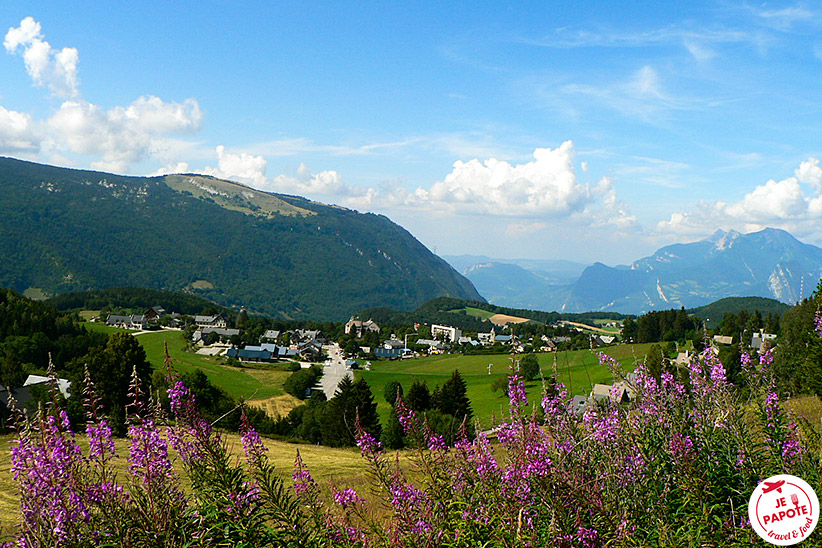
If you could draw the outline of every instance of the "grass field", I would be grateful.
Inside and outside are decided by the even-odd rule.
[[[265,399],[286,394],[281,387],[290,373],[286,371],[278,370],[274,367],[232,367],[221,363],[219,359],[186,350],[187,344],[181,331],[162,330],[135,335],[143,347],[149,361],[155,369],[164,367],[164,347],[166,343],[175,368],[182,374],[202,370],[212,383],[222,388],[236,399]],[[103,331],[108,333],[123,331],[98,323],[85,323],[86,329]]]
[[[477,317],[484,321],[492,317],[495,313],[481,309],[473,307],[467,307],[464,309],[468,315],[472,316]]]
[[[269,450],[267,454],[271,462],[275,464],[287,485],[291,485],[291,478],[296,451],[299,450],[304,461],[321,488],[327,488],[332,478],[338,487],[350,487],[359,488],[366,479],[363,461],[357,448],[339,449],[309,445],[300,445],[265,439],[263,440]],[[11,462],[10,451],[14,437],[9,435],[0,436],[0,540],[7,540],[14,531],[15,524],[19,522],[18,505],[18,490],[10,472]],[[125,458],[128,454],[128,440],[124,438],[115,440],[116,450],[120,457],[119,479],[122,483],[127,480],[125,469]],[[226,438],[233,453],[243,460],[243,450],[239,436],[228,434]],[[78,441],[85,451],[85,436],[79,436]],[[179,474],[182,470],[179,461],[176,467]]]
[[[491,426],[493,416],[499,417],[507,411],[508,401],[501,391],[491,392],[490,385],[495,379],[507,375],[511,360],[508,354],[493,355],[442,355],[410,360],[372,362],[371,371],[360,371],[356,374],[364,377],[371,386],[381,418],[386,419],[391,409],[384,399],[385,384],[396,379],[407,390],[415,379],[424,380],[430,389],[443,384],[452,374],[454,370],[459,370],[466,383],[475,416],[480,419],[483,427]],[[547,377],[556,369],[558,379],[566,385],[570,394],[589,394],[592,384],[611,382],[611,374],[606,367],[600,365],[596,354],[588,350],[538,354],[543,375]],[[603,351],[622,363],[629,372],[635,362],[642,359],[650,344],[622,345],[607,348]],[[530,402],[539,401],[542,386],[537,380],[526,385]],[[487,373],[491,363],[491,375]]]

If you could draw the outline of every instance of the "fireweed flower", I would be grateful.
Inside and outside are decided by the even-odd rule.
[[[292,477],[294,484],[294,490],[297,495],[301,496],[313,494],[318,494],[318,487],[316,483],[313,479],[308,469],[303,462],[299,450],[298,451],[295,459],[294,470]]]
[[[676,432],[672,436],[669,442],[669,449],[675,461],[684,465],[686,465],[693,461],[695,456],[693,442],[689,436]]]
[[[357,504],[365,501],[365,499],[361,498],[354,489],[348,488],[340,491],[336,491],[333,495],[334,502],[347,509]]]
[[[510,412],[512,417],[519,417],[527,405],[527,398],[524,386],[523,379],[515,371],[509,378],[508,392],[510,403]]]
[[[248,464],[252,466],[261,462],[265,454],[268,450],[259,435],[249,422],[245,409],[242,409],[240,428],[241,436],[241,440],[246,458]]]
[[[361,450],[361,456],[375,456],[382,453],[382,444],[377,440],[368,432],[364,429],[361,423],[358,412],[355,423],[355,439],[357,447]]]
[[[39,531],[56,546],[71,544],[80,538],[79,527],[89,521],[89,512],[79,492],[81,482],[79,476],[83,461],[81,450],[74,441],[74,434],[68,427],[68,418],[64,411],[59,411],[59,418],[53,415],[43,416],[42,409],[34,421],[39,427],[28,427],[20,433],[18,443],[11,450],[13,477],[20,483],[21,495],[21,511],[25,520],[24,530]]]

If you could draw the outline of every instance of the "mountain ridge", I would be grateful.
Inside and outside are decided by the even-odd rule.
[[[296,196],[267,193],[233,182],[197,175],[137,177],[57,167],[0,157],[0,247],[6,251],[7,260],[0,264],[0,285],[22,292],[37,287],[48,295],[128,285],[158,289],[191,291],[225,306],[246,307],[251,311],[286,318],[343,319],[361,308],[378,305],[410,310],[439,295],[483,300],[471,283],[388,217],[318,203]]]
[[[675,307],[695,308],[725,297],[743,297],[748,296],[772,298],[785,303],[794,303],[811,294],[822,274],[822,249],[800,241],[784,230],[773,228],[745,234],[735,231],[718,230],[705,239],[689,243],[676,243],[661,247],[652,254],[625,265],[609,266],[599,263],[587,266],[575,280],[565,284],[543,284],[535,297],[533,288],[523,291],[510,291],[498,299],[494,286],[486,283],[494,278],[484,271],[485,278],[476,282],[477,288],[495,304],[566,312],[611,311],[633,314]],[[469,279],[475,278],[473,271],[463,270]]]

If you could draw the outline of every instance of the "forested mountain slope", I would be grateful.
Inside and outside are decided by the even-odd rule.
[[[5,260],[0,262],[0,286],[48,295],[125,285],[177,291],[188,290],[226,306],[244,306],[253,311],[286,318],[344,319],[353,312],[373,305],[410,310],[439,295],[482,300],[472,284],[403,229],[385,217],[321,204],[298,197],[266,193],[238,184],[198,175],[131,177],[47,166],[0,157],[0,244]]]

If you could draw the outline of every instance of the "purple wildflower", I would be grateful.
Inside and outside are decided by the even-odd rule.
[[[268,449],[263,443],[259,435],[249,422],[244,408],[242,411],[240,429],[241,435],[241,439],[247,461],[251,465],[260,462]]]
[[[361,498],[354,489],[347,488],[343,490],[335,492],[333,495],[334,502],[346,509],[351,507],[358,503],[364,502],[365,499]]]
[[[295,460],[294,469],[292,476],[295,491],[298,496],[305,497],[315,500],[319,492],[317,484],[313,479],[308,469],[305,465],[298,450]]]

